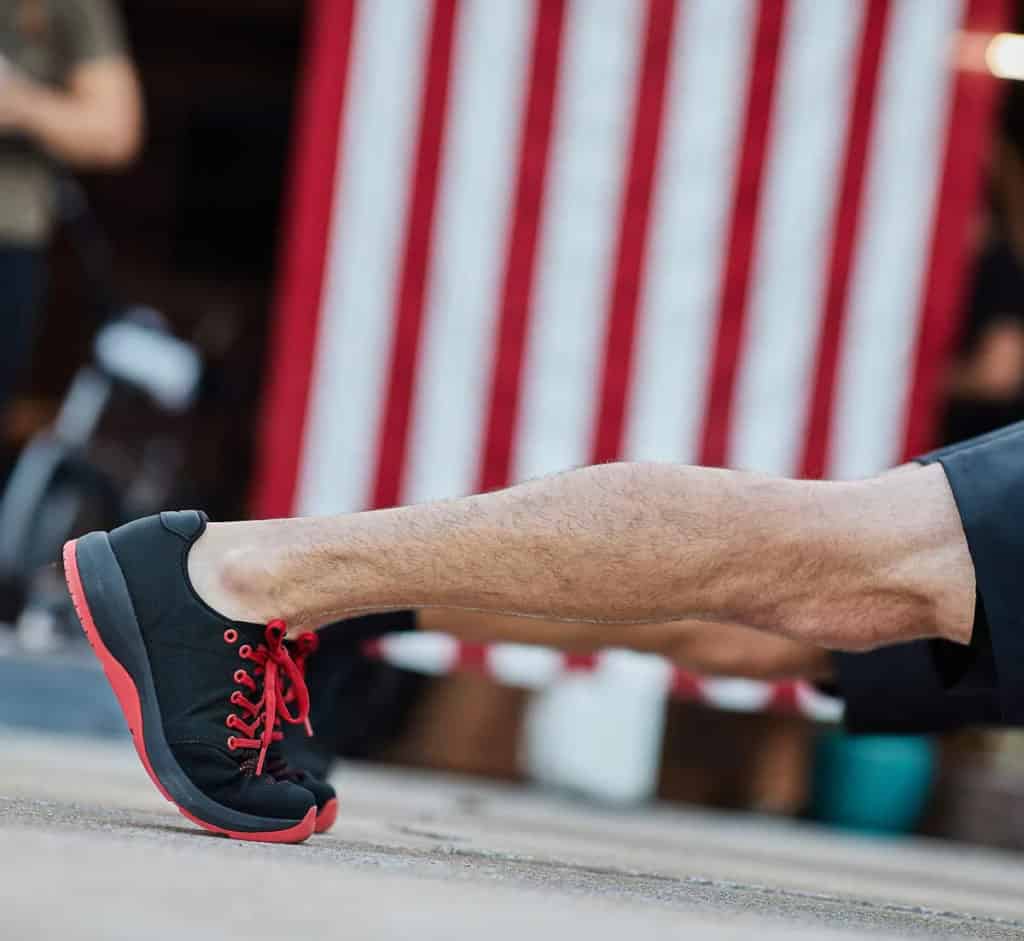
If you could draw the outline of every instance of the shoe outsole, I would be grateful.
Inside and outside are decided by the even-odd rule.
[[[330,798],[318,812],[316,820],[315,831],[318,834],[323,834],[330,830],[335,824],[339,810],[339,803],[337,798]]]
[[[85,635],[102,666],[126,719],[136,751],[151,780],[163,797],[185,817],[203,829],[238,840],[280,843],[297,843],[306,840],[318,826],[317,808],[312,806],[301,820],[295,821],[262,818],[232,810],[209,799],[189,782],[169,751],[161,756],[162,764],[174,763],[179,781],[166,783],[156,772],[147,747],[143,704],[136,681],[125,667],[110,651],[91,609],[79,567],[78,544],[83,540],[72,540],[65,544],[63,554],[65,580],[74,606]],[[106,540],[105,534],[95,533],[82,538],[101,537]],[[157,708],[154,701],[149,707],[150,712]],[[192,810],[186,809],[183,803],[192,805]],[[150,720],[159,722],[158,715]]]

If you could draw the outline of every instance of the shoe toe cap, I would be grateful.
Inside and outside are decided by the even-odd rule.
[[[317,799],[309,789],[295,782],[276,779],[268,773],[257,775],[248,772],[236,759],[217,748],[201,743],[190,743],[172,746],[172,752],[184,772],[196,787],[212,800],[235,811],[260,817],[284,820],[302,820],[312,807],[317,806]]]
[[[296,783],[314,795],[318,809],[323,809],[326,804],[337,798],[336,790],[325,780],[318,778],[307,772],[300,772],[296,779]]]

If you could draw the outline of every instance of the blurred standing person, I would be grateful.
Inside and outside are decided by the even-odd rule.
[[[0,0],[0,339],[0,413],[4,409],[29,358],[36,319],[45,284],[45,255],[56,213],[56,178],[60,166],[89,170],[122,168],[134,161],[142,140],[143,111],[139,81],[128,53],[121,22],[110,0]]]
[[[1018,142],[1021,133],[1004,131],[995,148],[989,181],[987,203],[977,219],[975,230],[976,254],[974,269],[967,293],[963,336],[949,376],[947,409],[942,430],[944,444],[961,441],[1024,419],[1024,239],[1024,162]]]
[[[1010,241],[1001,235],[992,235],[978,257],[972,282],[961,348],[951,370],[948,405],[943,433],[945,443],[961,441],[1024,419],[1024,268]]]

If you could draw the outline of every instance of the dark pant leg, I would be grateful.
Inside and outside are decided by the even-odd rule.
[[[0,244],[0,412],[5,407],[27,369],[34,337],[37,312],[42,293],[43,271],[43,252],[37,249]]]
[[[835,690],[846,704],[844,723],[848,731],[859,733],[888,734],[936,733],[969,726],[1000,726],[1004,723],[999,695],[994,683],[991,688],[970,688],[952,691],[941,667],[941,656],[936,649],[937,642],[920,640],[859,653],[833,653],[836,677]]]

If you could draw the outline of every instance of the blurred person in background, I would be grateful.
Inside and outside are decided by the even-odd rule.
[[[29,360],[37,315],[45,288],[45,254],[57,214],[56,184],[60,168],[114,170],[130,165],[141,148],[144,111],[138,79],[128,53],[120,19],[110,0],[0,0],[0,337],[0,415],[4,411]]]
[[[949,376],[947,409],[941,434],[945,443],[957,442],[1024,419],[1024,238],[1024,171],[1019,148],[1008,133],[997,143],[986,208],[979,220],[976,236],[978,245],[974,269],[968,290],[961,343]]]

